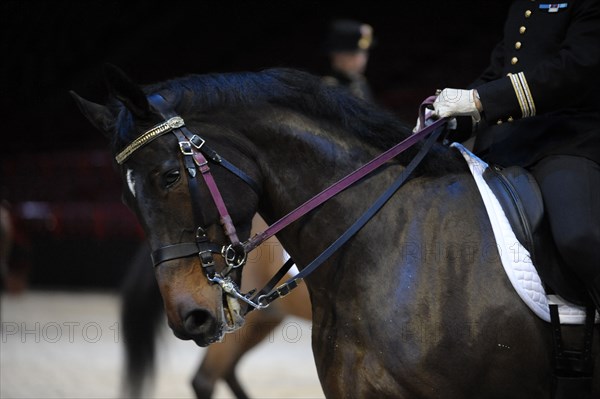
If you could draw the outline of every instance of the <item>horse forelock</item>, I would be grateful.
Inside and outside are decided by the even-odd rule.
[[[143,91],[148,94],[159,92],[174,104],[176,112],[185,118],[198,112],[206,113],[229,108],[243,108],[264,109],[275,106],[295,111],[314,119],[339,126],[339,131],[346,135],[351,134],[366,144],[385,150],[412,134],[411,127],[387,110],[354,97],[342,88],[333,87],[323,84],[320,78],[312,74],[300,70],[281,68],[273,68],[254,73],[250,72],[192,75],[182,77],[144,86]],[[115,149],[122,148],[134,140],[142,131],[130,113],[121,104],[117,109],[116,138],[113,144]],[[450,154],[444,149],[438,147],[426,161],[422,170],[437,174],[441,171],[455,170],[459,154]],[[419,145],[397,158],[402,163],[406,163],[413,157]],[[231,119],[236,118],[236,114],[232,112]],[[146,124],[148,128],[153,124]]]
[[[132,142],[141,134],[141,129],[136,125],[140,123],[136,122],[132,114],[123,104],[115,99],[111,99],[107,106],[111,109],[114,116],[114,122],[113,126],[114,130],[113,138],[111,144],[114,153],[116,154],[126,146]]]

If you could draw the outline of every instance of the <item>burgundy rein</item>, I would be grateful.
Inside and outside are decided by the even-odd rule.
[[[358,169],[352,172],[329,187],[313,197],[274,223],[261,233],[258,233],[243,244],[246,252],[250,252],[269,238],[276,234],[284,228],[326,201],[352,185],[356,182],[380,167],[387,162],[425,138],[425,137],[445,123],[445,119],[440,119],[429,126],[420,130],[381,154]],[[425,108],[433,103],[435,96],[431,96],[424,100],[420,106],[419,111],[419,120],[420,126],[424,126],[425,121],[424,114]]]

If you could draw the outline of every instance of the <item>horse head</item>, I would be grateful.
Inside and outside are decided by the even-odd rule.
[[[237,253],[240,241],[247,240],[258,202],[257,188],[260,175],[257,165],[247,151],[239,151],[246,143],[233,142],[227,138],[227,132],[202,120],[197,113],[188,119],[189,111],[183,105],[182,96],[158,85],[140,87],[116,67],[107,66],[105,72],[110,98],[106,105],[95,104],[71,92],[78,106],[87,119],[110,140],[113,153],[118,160],[115,164],[123,183],[123,201],[136,215],[154,252],[155,273],[165,306],[169,324],[177,337],[184,339],[192,339],[201,347],[222,339],[225,333],[241,327],[243,311],[237,297],[224,293],[224,287],[240,287],[244,253]],[[237,175],[218,163],[200,164],[198,157],[190,158],[183,154],[199,154],[205,139],[213,156],[223,159],[235,153]],[[207,173],[206,168],[223,200],[222,205],[206,199],[213,197],[210,186],[200,176]],[[225,219],[219,207],[229,211]],[[240,175],[250,181],[244,183]]]

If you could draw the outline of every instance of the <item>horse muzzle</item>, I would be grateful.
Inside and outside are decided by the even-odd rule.
[[[193,340],[198,346],[205,347],[214,342],[218,342],[221,338],[223,334],[220,329],[218,320],[211,313],[206,310],[198,308],[191,311],[182,316],[182,321],[177,325],[169,322],[169,325],[173,331],[174,335],[178,338],[184,340]]]
[[[177,338],[184,340],[193,340],[198,346],[205,347],[213,343],[222,341],[225,334],[235,331],[242,327],[244,322],[242,305],[236,297],[221,292],[222,298],[217,309],[211,311],[195,303],[180,304],[178,314],[173,318],[169,317],[169,326]]]

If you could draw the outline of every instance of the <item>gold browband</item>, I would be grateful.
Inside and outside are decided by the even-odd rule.
[[[140,136],[119,153],[117,154],[115,158],[119,165],[121,164],[126,160],[138,149],[161,135],[169,132],[174,129],[179,128],[185,125],[184,121],[180,116],[175,116],[160,124],[152,128]]]

